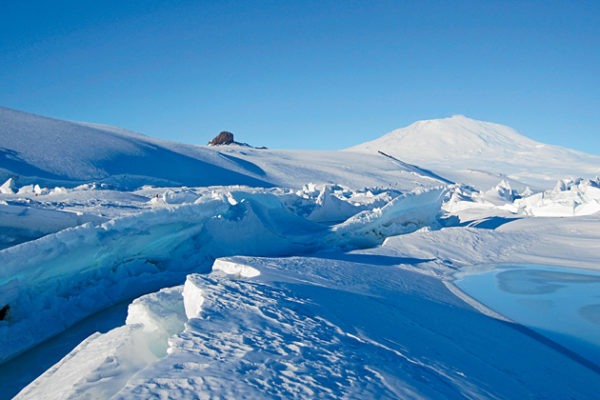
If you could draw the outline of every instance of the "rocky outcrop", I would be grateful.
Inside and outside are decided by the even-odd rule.
[[[6,319],[8,312],[10,308],[10,307],[8,304],[6,305],[0,309],[0,321]]]
[[[227,131],[222,131],[214,138],[207,144],[212,145],[224,145],[235,144],[234,137],[232,133]]]
[[[268,148],[263,146],[261,147],[254,147],[246,143],[236,142],[234,139],[233,133],[226,131],[221,131],[216,137],[209,141],[208,145],[212,146],[221,145],[236,145],[240,146],[253,148],[258,149],[266,149]]]

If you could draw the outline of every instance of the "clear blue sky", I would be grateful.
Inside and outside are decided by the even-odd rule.
[[[0,5],[0,105],[53,117],[117,125],[153,136],[202,145],[223,129],[235,132],[237,140],[275,148],[341,148],[372,139],[418,120],[461,114],[508,125],[535,139],[600,154],[600,1],[361,1],[85,1],[2,1]]]

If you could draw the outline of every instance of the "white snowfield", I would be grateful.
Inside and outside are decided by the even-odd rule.
[[[440,120],[422,121],[347,151],[285,151],[236,146],[192,146],[155,139],[114,127],[57,120],[0,108],[0,217],[0,309],[8,305],[0,322],[0,364],[19,363],[23,352],[62,332],[67,335],[74,323],[131,298],[126,321],[106,332],[92,334],[26,387],[5,368],[0,375],[0,398],[35,399],[211,399],[215,398],[484,399],[596,399],[600,390],[600,368],[593,359],[514,322],[461,291],[452,283],[455,278],[493,269],[504,263],[533,264],[600,270],[600,158],[532,141],[509,128],[460,116]],[[593,303],[586,317],[595,321],[600,304]]]

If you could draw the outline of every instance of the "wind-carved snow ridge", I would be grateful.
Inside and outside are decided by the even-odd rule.
[[[169,338],[183,331],[187,320],[182,299],[182,287],[173,287],[140,297],[132,302],[129,306],[126,325],[116,328],[105,334],[96,333],[89,337],[64,358],[20,393],[16,398],[55,399],[96,398],[110,398],[137,372],[167,355]],[[55,388],[51,391],[46,390],[48,385]]]
[[[436,218],[440,210],[444,189],[423,190],[402,194],[395,190],[351,192],[339,186],[312,187],[297,193],[278,189],[233,190],[213,189],[194,194],[189,191],[182,195],[168,194],[150,201],[152,209],[96,225],[89,223],[0,251],[0,306],[11,305],[8,317],[0,323],[0,361],[8,359],[47,338],[65,329],[84,317],[125,299],[177,284],[190,272],[207,272],[214,258],[229,255],[254,255],[273,256],[310,253],[319,250],[349,249],[380,244],[386,236],[410,232],[424,226],[436,226]],[[331,220],[354,215],[343,223],[331,226]],[[191,201],[194,203],[170,204],[166,202]]]
[[[231,280],[231,276],[255,268],[232,261],[217,260],[213,269],[221,272],[224,266],[230,272],[224,275],[189,275],[183,288],[183,300],[187,321],[183,331],[170,337],[166,359],[146,363],[140,362],[126,371],[120,370],[119,379],[110,376],[100,380],[105,361],[99,366],[82,366],[78,372],[81,380],[86,380],[87,385],[65,383],[61,395],[67,398],[102,394],[106,398],[148,398],[177,392],[180,397],[196,397],[218,392],[220,398],[249,398],[318,397],[333,398],[344,392],[355,397],[377,395],[386,398],[413,394],[409,387],[395,388],[387,382],[381,372],[371,366],[386,359],[386,353],[398,356],[407,362],[406,367],[415,370],[410,374],[427,373],[427,368],[393,350],[348,333],[326,319],[307,312],[305,300],[294,296],[288,289],[256,284],[242,280]],[[68,359],[39,378],[16,398],[18,399],[41,398],[57,398],[55,392],[46,396],[40,390],[51,382],[60,381],[76,363]],[[130,326],[131,308],[128,326],[116,329],[105,335],[87,340],[99,347],[105,346],[106,336],[121,337],[121,342],[115,345],[124,353],[123,348],[130,345],[133,336],[146,329],[147,324]],[[80,346],[72,357],[88,357],[101,361],[96,350]],[[354,355],[345,352],[346,347],[358,348],[358,353]],[[146,303],[152,296],[143,296],[137,303]],[[363,357],[368,354],[372,362],[366,363]],[[143,355],[149,351],[138,347],[138,351]],[[171,290],[181,294],[181,287]],[[141,343],[148,344],[147,337]]]
[[[95,335],[19,394],[16,399],[95,398],[127,399],[138,398],[209,398],[216,395],[222,399],[309,398],[387,399],[456,398],[478,399],[543,397],[551,399],[588,398],[600,388],[595,373],[505,323],[476,312],[449,292],[438,278],[410,270],[408,265],[384,265],[377,256],[363,253],[368,262],[305,257],[276,258],[230,257],[215,260],[211,274],[190,274],[184,285],[142,297],[136,301],[149,308],[166,303],[175,313],[151,311],[152,318],[132,306],[126,326],[102,335]],[[166,340],[167,350],[158,357],[148,350],[146,329],[155,325],[177,326]],[[133,343],[137,339],[138,362],[125,370],[120,359],[107,361],[104,355],[110,346],[125,349]],[[77,368],[77,380],[65,379]],[[124,350],[123,362],[133,355]],[[135,317],[142,324],[129,324]],[[51,390],[59,382],[60,391]],[[166,316],[172,322],[160,322]]]

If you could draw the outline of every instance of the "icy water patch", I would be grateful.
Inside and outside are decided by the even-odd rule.
[[[600,272],[570,268],[539,265],[502,265],[486,272],[459,277],[454,283],[457,287],[489,308],[516,322],[528,327],[600,366]]]

